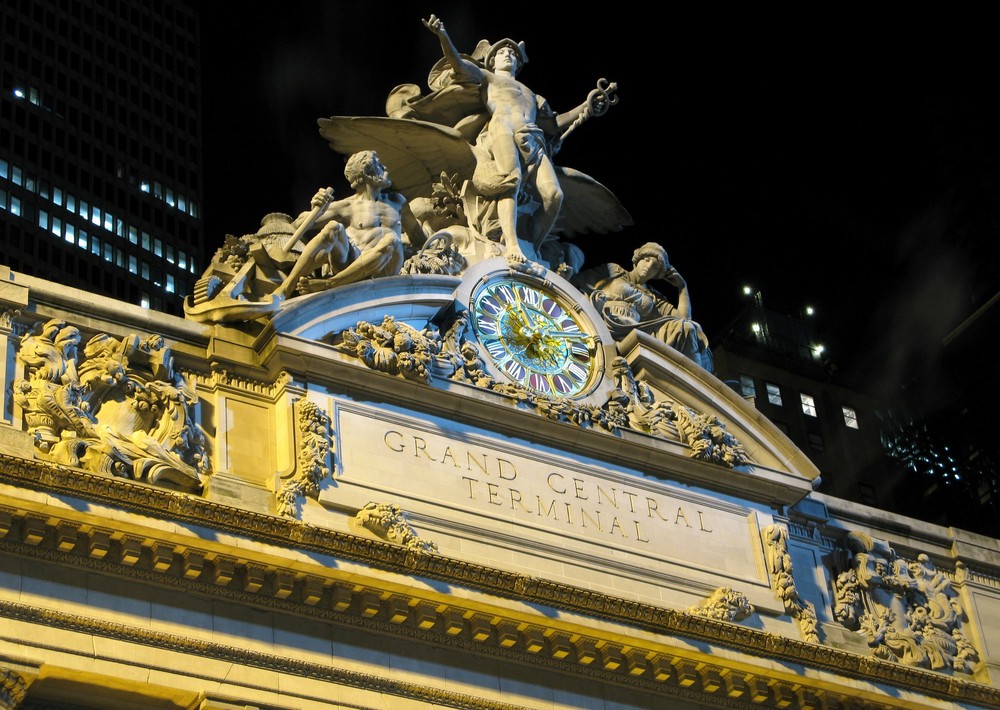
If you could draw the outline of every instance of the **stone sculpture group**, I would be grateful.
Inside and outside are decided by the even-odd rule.
[[[617,340],[636,328],[655,336],[711,371],[712,360],[706,336],[692,317],[689,289],[661,246],[651,242],[636,250],[632,269],[607,263],[581,271],[586,257],[574,237],[615,232],[634,225],[628,212],[609,190],[589,176],[554,163],[562,143],[582,122],[605,113],[617,101],[615,84],[602,79],[580,105],[560,114],[516,77],[529,60],[524,43],[505,38],[493,43],[482,39],[469,55],[458,52],[441,19],[433,15],[422,23],[440,42],[443,56],[429,72],[427,94],[414,84],[397,85],[386,99],[386,117],[335,116],[319,120],[320,134],[346,159],[345,176],[356,194],[334,201],[331,188],[318,190],[308,209],[294,219],[281,213],[266,215],[257,234],[227,238],[184,306],[187,317],[203,323],[234,323],[266,320],[289,299],[369,279],[408,274],[462,274],[470,265],[503,255],[512,269],[557,271],[590,297]],[[677,289],[676,304],[649,284],[659,278]]]

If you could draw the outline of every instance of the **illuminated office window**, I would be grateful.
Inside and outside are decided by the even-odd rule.
[[[812,396],[805,394],[800,394],[800,399],[803,413],[807,415],[807,416],[816,417],[817,413],[814,399]]]
[[[853,408],[845,406],[842,406],[842,410],[845,424],[848,428],[859,429],[857,414]]]
[[[771,383],[766,383],[766,390],[769,403],[778,406],[782,406],[783,404],[779,386]]]

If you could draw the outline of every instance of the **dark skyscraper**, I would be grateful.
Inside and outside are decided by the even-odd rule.
[[[160,1],[139,3],[120,0],[8,0],[0,11],[2,54],[0,120],[0,261],[16,270],[155,309],[180,314],[183,295],[191,292],[204,264],[203,247],[199,78],[199,30],[196,12],[185,4]]]

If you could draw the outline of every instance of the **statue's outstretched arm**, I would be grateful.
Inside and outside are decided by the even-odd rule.
[[[422,21],[425,27],[439,38],[443,54],[456,73],[475,83],[480,83],[484,76],[482,70],[475,64],[461,57],[446,30],[443,21],[432,13],[429,19]]]

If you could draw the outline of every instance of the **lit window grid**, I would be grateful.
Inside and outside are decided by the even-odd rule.
[[[77,208],[75,198],[69,193],[64,193],[62,188],[55,186],[50,190],[47,185],[43,189],[34,178],[25,174],[19,166],[0,158],[0,178],[6,179],[35,193],[59,206],[63,206],[70,212]],[[110,213],[95,206],[89,206],[86,201],[79,200],[79,215],[97,226],[102,226],[109,231],[114,231],[113,218]],[[198,218],[197,204],[178,193],[178,198],[174,199],[174,192],[168,188],[166,194],[170,195],[170,199],[155,195],[170,206],[194,218]],[[149,194],[149,189],[140,189]],[[148,182],[141,185],[148,187]]]
[[[766,383],[766,390],[769,403],[776,406],[783,406],[783,403],[779,386],[771,383]]]
[[[126,230],[124,222],[96,205],[92,205],[84,200],[76,200],[73,195],[56,186],[40,190],[37,182],[29,176],[25,176],[20,167],[0,158],[0,177],[26,188],[94,225],[116,236],[125,237]],[[39,209],[38,214],[38,225],[56,236],[96,255],[101,256],[101,242],[96,236],[90,235],[83,229]],[[17,196],[0,189],[0,209],[5,209],[18,216],[22,216],[22,202]],[[164,254],[163,241],[157,238],[151,238],[147,232],[142,231],[142,248],[162,258]],[[177,266],[197,275],[195,260],[182,250],[177,250]],[[129,241],[135,245],[138,241],[138,230],[130,225],[128,229]],[[167,248],[168,262],[174,265],[173,248]],[[105,249],[103,258],[111,263],[108,253]],[[174,292],[173,287],[167,291]],[[148,266],[145,271],[148,277]]]

